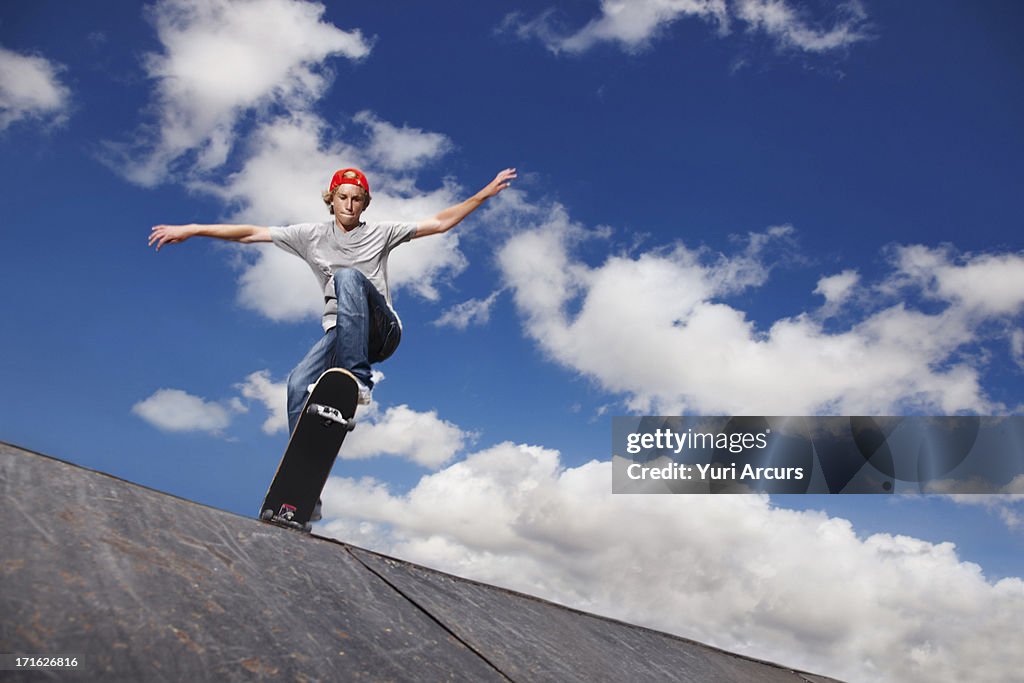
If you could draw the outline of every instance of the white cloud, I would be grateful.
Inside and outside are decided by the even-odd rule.
[[[471,325],[484,325],[489,321],[491,310],[502,290],[495,291],[485,299],[471,299],[453,306],[443,313],[441,317],[433,323],[438,327],[449,326],[459,330],[465,330]]]
[[[273,246],[257,247],[247,246],[247,253],[240,254],[243,270],[238,279],[239,288],[237,298],[240,305],[272,320],[282,322],[292,322],[302,320],[320,320],[323,313],[322,293],[308,266],[301,260]]]
[[[716,255],[678,243],[631,256],[616,255],[594,268],[575,259],[573,248],[585,231],[558,207],[534,214],[535,227],[521,229],[498,250],[498,263],[529,334],[551,359],[598,382],[607,391],[627,395],[630,409],[647,413],[770,414],[897,414],[911,408],[950,414],[965,410],[985,413],[1000,409],[982,392],[978,359],[960,358],[964,348],[984,340],[982,326],[1002,315],[1019,312],[1024,292],[987,281],[983,274],[995,268],[1003,279],[1015,282],[1024,268],[1015,256],[980,256],[958,262],[949,253],[939,260],[931,251],[927,281],[907,263],[916,249],[898,250],[892,279],[904,288],[915,284],[927,295],[946,298],[948,306],[936,313],[925,313],[899,300],[838,331],[826,331],[815,315],[805,313],[779,319],[762,330],[724,298],[764,283],[770,271],[763,250],[789,234],[784,227],[750,239],[748,248],[734,255]],[[825,282],[836,296],[835,280]],[[882,289],[896,290],[888,281]]]
[[[601,16],[592,20],[577,32],[566,35],[554,27],[554,10],[545,12],[535,19],[524,22],[518,14],[509,15],[503,23],[504,29],[512,29],[521,39],[538,38],[553,52],[581,53],[599,43],[609,41],[619,43],[626,51],[636,51],[644,48],[670,24],[684,17],[695,17],[717,23],[723,32],[727,30],[729,18],[725,0],[601,0]]]
[[[361,459],[385,455],[401,457],[428,468],[435,469],[448,462],[463,449],[467,441],[473,437],[452,424],[439,418],[436,411],[418,412],[404,405],[387,408],[382,415],[374,402],[370,408],[357,416],[357,428],[348,436],[339,456],[344,459]]]
[[[270,374],[268,369],[250,373],[244,382],[235,386],[245,398],[258,401],[266,408],[269,414],[262,426],[262,431],[267,434],[273,434],[279,432],[286,432],[288,425],[286,396],[287,392],[286,382],[275,383],[270,380]]]
[[[70,102],[70,90],[58,79],[63,67],[40,56],[23,55],[0,47],[0,132],[15,122],[24,119],[35,119],[59,123],[65,119]]]
[[[146,56],[145,66],[148,76],[156,81],[155,109],[159,121],[153,133],[144,131],[137,146],[112,145],[113,166],[139,185],[151,186],[164,181],[175,164],[190,154],[186,164],[192,173],[209,171],[223,164],[235,144],[239,119],[248,112],[265,110],[276,103],[296,112],[306,109],[325,92],[331,77],[323,64],[334,55],[358,60],[370,52],[369,42],[357,31],[344,31],[321,20],[325,9],[321,4],[291,0],[161,0],[149,11],[163,50]]]
[[[215,196],[234,209],[230,220],[254,222],[261,225],[276,225],[317,220],[328,220],[330,216],[321,196],[342,160],[353,166],[365,166],[365,157],[357,148],[339,140],[339,129],[333,129],[317,116],[308,112],[297,112],[259,123],[246,133],[245,155],[238,169],[218,180],[193,178],[188,183],[191,189]]]
[[[959,255],[950,247],[935,248],[922,245],[910,245],[894,248],[892,258],[897,271],[886,285],[892,290],[908,286],[919,289],[928,296],[937,300],[951,302],[986,316],[1011,315],[1019,313],[1024,306],[1024,253]]]
[[[459,234],[454,231],[441,235],[413,241],[393,251],[389,260],[390,282],[393,290],[406,289],[427,300],[436,301],[440,298],[440,287],[464,271],[468,264],[467,259],[459,248],[460,240]]]
[[[859,0],[842,3],[837,6],[836,11],[839,16],[834,25],[827,29],[814,28],[804,19],[801,12],[783,0],[737,0],[734,5],[736,16],[747,25],[748,30],[764,32],[775,40],[781,47],[816,53],[826,52],[847,47],[868,38],[863,26],[868,16]]]
[[[1024,528],[1024,506],[1018,505],[1014,506],[1005,503],[1000,505],[995,506],[1000,517],[1008,528],[1015,530]]]
[[[1005,486],[990,494],[954,494],[947,496],[952,500],[961,505],[982,507],[998,516],[1010,530],[1024,530],[1024,475],[1018,475]]]
[[[238,401],[218,402],[211,402],[178,389],[160,389],[149,397],[135,404],[132,408],[132,412],[153,426],[164,431],[177,432],[191,432],[198,431],[218,435],[230,425],[232,413],[245,411],[244,407]]]
[[[817,53],[844,48],[868,38],[864,27],[867,16],[862,4],[856,0],[839,5],[835,10],[837,17],[831,28],[816,28],[804,13],[783,0],[640,0],[601,0],[601,15],[574,32],[568,32],[556,27],[556,12],[550,9],[532,20],[525,20],[517,13],[507,16],[502,25],[503,30],[514,32],[520,39],[538,39],[552,52],[582,53],[601,43],[613,42],[629,53],[645,49],[673,23],[683,18],[697,18],[717,26],[721,35],[729,33],[732,22],[743,23],[749,32],[765,33],[781,48]]]
[[[160,123],[136,145],[112,145],[112,163],[133,181],[148,186],[174,178],[194,191],[218,197],[231,210],[227,219],[269,226],[331,219],[319,195],[338,166],[358,166],[368,172],[374,192],[366,220],[422,220],[457,201],[458,186],[450,180],[427,192],[418,188],[412,175],[452,148],[446,136],[407,125],[396,126],[365,110],[351,119],[356,131],[366,132],[362,143],[339,122],[330,125],[312,110],[331,82],[326,65],[330,57],[364,58],[371,46],[359,31],[345,31],[322,21],[323,5],[293,0],[211,0],[162,0],[150,12],[164,50],[147,58],[147,72],[155,81],[154,107]],[[239,250],[239,304],[278,322],[320,317],[323,297],[305,263],[278,250],[247,246]],[[400,247],[392,256],[389,269],[392,291],[407,289],[427,299],[438,299],[440,286],[467,267],[457,234],[450,234]],[[211,172],[225,168],[229,152],[235,152],[231,170],[217,177]]]
[[[1012,331],[1010,337],[1011,354],[1014,360],[1020,367],[1024,368],[1024,330],[1017,329]]]
[[[751,655],[848,680],[901,681],[1000,681],[1012,679],[1024,664],[1024,654],[1006,634],[1015,633],[1024,617],[1024,583],[1017,577],[989,583],[976,565],[959,560],[953,545],[884,534],[861,538],[847,521],[816,512],[775,509],[767,497],[750,495],[611,495],[611,463],[594,461],[574,468],[562,467],[558,452],[539,447],[504,443],[474,454],[422,479],[407,495],[394,494],[377,481],[331,478],[324,494],[327,533],[405,559]]]
[[[394,250],[389,258],[389,280],[392,290],[406,290],[433,302],[440,298],[440,289],[465,270],[469,263],[460,248],[461,235],[472,229],[473,223],[471,219],[455,230],[436,236],[412,241]],[[431,218],[444,209],[463,200],[461,187],[449,179],[434,190],[426,191],[419,188],[412,176],[391,174],[384,171],[374,171],[370,182],[376,184],[371,205],[364,215],[367,220],[391,220],[415,222]],[[407,172],[417,172],[420,167],[410,167]],[[395,301],[400,313],[400,302]]]
[[[838,274],[821,278],[818,283],[814,293],[822,295],[826,300],[826,307],[833,310],[841,306],[854,292],[856,286],[860,280],[860,275],[854,270],[846,270]]]
[[[396,456],[430,469],[437,469],[452,460],[476,436],[439,417],[436,411],[419,412],[406,405],[383,408],[375,401],[368,406],[360,406],[357,412],[357,429],[348,435],[339,456],[345,459],[364,459],[382,456]],[[259,370],[249,374],[243,382],[234,385],[240,396],[219,402],[211,402],[178,389],[162,389],[132,407],[132,411],[155,427],[167,431],[202,431],[218,437],[230,425],[232,413],[248,412],[246,401],[255,401],[268,411],[261,428],[265,434],[287,433],[287,382],[273,382],[269,370]],[[383,373],[374,371],[374,380],[378,385],[384,378]]]
[[[223,179],[193,178],[187,183],[190,188],[216,197],[234,209],[229,219],[268,225],[275,225],[331,219],[321,197],[335,171],[342,166],[357,166],[367,173],[373,192],[372,202],[364,216],[369,220],[418,220],[430,217],[456,201],[461,188],[449,180],[430,192],[418,188],[411,174],[419,171],[430,159],[418,155],[419,163],[409,163],[400,174],[375,165],[374,157],[402,152],[385,150],[380,136],[371,135],[369,147],[365,149],[344,139],[351,138],[342,124],[330,125],[316,114],[306,111],[295,112],[258,123],[246,134],[245,154],[238,169]],[[417,135],[425,139],[424,146],[431,146],[436,133],[404,128],[401,135],[401,143],[415,147]],[[391,126],[364,111],[358,123],[363,126],[372,117],[376,126]]]
[[[448,152],[453,145],[445,135],[408,126],[398,127],[377,117],[372,111],[361,111],[352,119],[357,123],[364,125],[370,130],[371,137],[367,150],[368,157],[383,169],[399,171],[411,167],[419,167],[428,162],[439,158]]]

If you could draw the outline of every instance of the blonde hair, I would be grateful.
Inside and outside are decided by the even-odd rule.
[[[322,193],[322,198],[331,216],[335,213],[333,205],[333,201],[338,191],[343,186],[339,184],[332,190],[327,190]],[[355,186],[362,188],[365,198],[365,202],[364,209],[369,206],[371,199],[370,193],[360,185]],[[359,175],[353,171],[346,171],[342,176],[346,178],[359,178]]]

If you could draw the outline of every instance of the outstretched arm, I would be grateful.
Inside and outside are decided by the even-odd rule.
[[[268,242],[272,241],[269,227],[246,225],[214,224],[209,225],[197,224],[175,226],[167,225],[158,225],[153,227],[149,239],[149,246],[155,245],[158,252],[162,246],[180,243],[192,237],[199,236],[209,237],[243,243]]]
[[[470,198],[460,203],[444,209],[431,219],[420,221],[413,239],[447,232],[480,206],[488,199],[496,195],[509,186],[511,180],[517,177],[515,168],[509,168],[502,171],[486,186]]]

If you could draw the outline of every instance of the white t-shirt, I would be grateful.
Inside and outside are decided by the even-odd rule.
[[[363,273],[384,297],[389,307],[394,311],[388,284],[388,257],[392,249],[409,240],[415,235],[417,223],[392,222],[361,223],[355,228],[347,232],[336,226],[333,220],[325,223],[308,223],[270,228],[273,243],[285,250],[303,259],[311,267],[322,289],[325,301],[322,323],[325,331],[336,325],[337,305],[332,274],[341,267],[352,267]]]

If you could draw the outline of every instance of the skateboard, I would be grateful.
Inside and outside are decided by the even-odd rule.
[[[346,436],[355,426],[354,416],[358,399],[357,379],[344,369],[329,369],[320,376],[309,395],[260,510],[260,520],[305,531],[311,529],[310,518],[330,472],[335,458]]]

